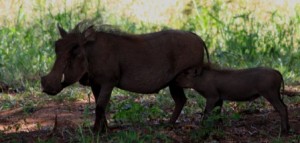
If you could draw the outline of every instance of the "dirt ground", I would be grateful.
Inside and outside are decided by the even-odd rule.
[[[42,105],[37,108],[27,109],[27,113],[21,108],[16,108],[1,112],[0,113],[0,142],[36,142],[42,140],[46,141],[55,138],[54,142],[69,142],[74,131],[87,120],[91,123],[94,119],[93,102],[82,101],[58,103],[51,101],[44,105]],[[272,108],[249,113],[249,112],[240,113],[242,117],[237,120],[226,120],[227,125],[220,125],[219,129],[224,133],[222,136],[211,136],[204,140],[211,142],[269,142],[274,140],[279,135],[280,129],[280,119],[278,113]],[[201,114],[197,114],[191,115],[181,114],[177,126],[159,127],[159,133],[166,135],[174,142],[193,142],[191,138],[191,134],[202,129],[195,123],[201,118]],[[282,138],[283,141],[296,142],[300,142],[300,103],[298,104],[289,105],[289,119],[292,133]],[[120,126],[110,130],[107,134],[112,133],[127,129],[129,125]],[[150,121],[145,125],[153,128],[153,125],[160,125],[155,121]],[[90,112],[87,116],[85,112],[85,107],[89,107]],[[167,122],[167,119],[157,119],[161,122]],[[143,132],[141,128],[135,128]],[[232,114],[230,113],[222,113],[225,114]]]

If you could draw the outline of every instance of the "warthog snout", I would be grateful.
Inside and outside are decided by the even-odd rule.
[[[57,94],[63,89],[61,83],[59,82],[55,82],[55,79],[51,78],[48,76],[45,76],[41,77],[41,85],[42,91],[50,95],[55,95]]]

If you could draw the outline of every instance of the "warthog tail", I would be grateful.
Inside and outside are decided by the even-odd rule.
[[[207,61],[209,65],[210,62],[209,53],[206,45],[205,42],[203,42],[205,51],[206,53]]]
[[[291,97],[295,96],[300,95],[300,93],[295,91],[285,90],[285,85],[284,80],[282,75],[278,70],[277,72],[281,77],[281,81],[282,87],[280,93],[281,95],[285,95]],[[283,96],[281,96],[282,98],[283,101]]]

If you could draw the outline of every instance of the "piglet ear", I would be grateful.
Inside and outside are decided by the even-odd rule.
[[[58,29],[62,38],[66,36],[67,34],[67,33],[58,23],[57,25]]]
[[[95,41],[96,37],[96,32],[93,28],[93,25],[89,26],[83,33],[84,37],[87,41]]]

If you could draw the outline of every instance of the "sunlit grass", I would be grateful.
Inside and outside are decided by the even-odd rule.
[[[213,60],[223,66],[236,67],[269,66],[279,69],[284,75],[287,80],[293,82],[299,81],[299,52],[299,27],[300,23],[299,12],[299,5],[294,1],[276,1],[271,4],[256,0],[251,2],[239,1],[224,2],[219,0],[200,2],[196,1],[172,2],[157,3],[146,1],[136,2],[133,0],[125,2],[117,1],[109,2],[104,0],[86,1],[82,0],[72,1],[67,0],[63,1],[22,1],[6,2],[2,1],[0,5],[3,11],[0,23],[1,27],[0,64],[0,80],[12,85],[23,86],[28,86],[28,81],[38,81],[40,76],[46,73],[51,67],[55,56],[53,53],[53,43],[58,37],[56,28],[56,24],[59,23],[66,29],[70,29],[81,20],[89,18],[101,18],[105,23],[117,25],[122,29],[131,33],[145,33],[153,31],[157,31],[165,27],[183,29],[196,32],[206,41]],[[154,8],[161,4],[165,7],[158,9]],[[119,13],[111,8],[120,8]],[[168,17],[167,20],[161,19],[163,17]],[[119,2],[122,6],[118,7]],[[185,6],[181,6],[183,2]]]
[[[1,27],[0,64],[0,80],[12,86],[35,86],[38,81],[40,76],[46,73],[52,66],[55,56],[53,52],[53,44],[55,40],[59,38],[56,28],[56,24],[61,24],[64,28],[69,29],[73,28],[77,23],[84,19],[95,18],[101,19],[102,22],[118,26],[125,31],[132,33],[144,33],[161,30],[166,27],[186,30],[195,32],[201,36],[207,43],[213,61],[218,63],[222,66],[237,68],[241,68],[257,66],[269,66],[280,70],[284,75],[288,82],[295,82],[299,81],[299,59],[300,55],[298,51],[299,47],[300,28],[299,5],[294,1],[276,1],[271,4],[257,0],[249,2],[235,0],[237,1],[225,2],[216,0],[199,2],[194,0],[181,2],[177,1],[159,3],[144,1],[136,2],[135,0],[123,1],[116,0],[112,2],[97,0],[55,1],[42,1],[38,0],[32,1],[1,1],[0,6],[3,10],[0,23]],[[163,8],[156,8],[161,4]],[[116,8],[120,8],[117,13]]]

